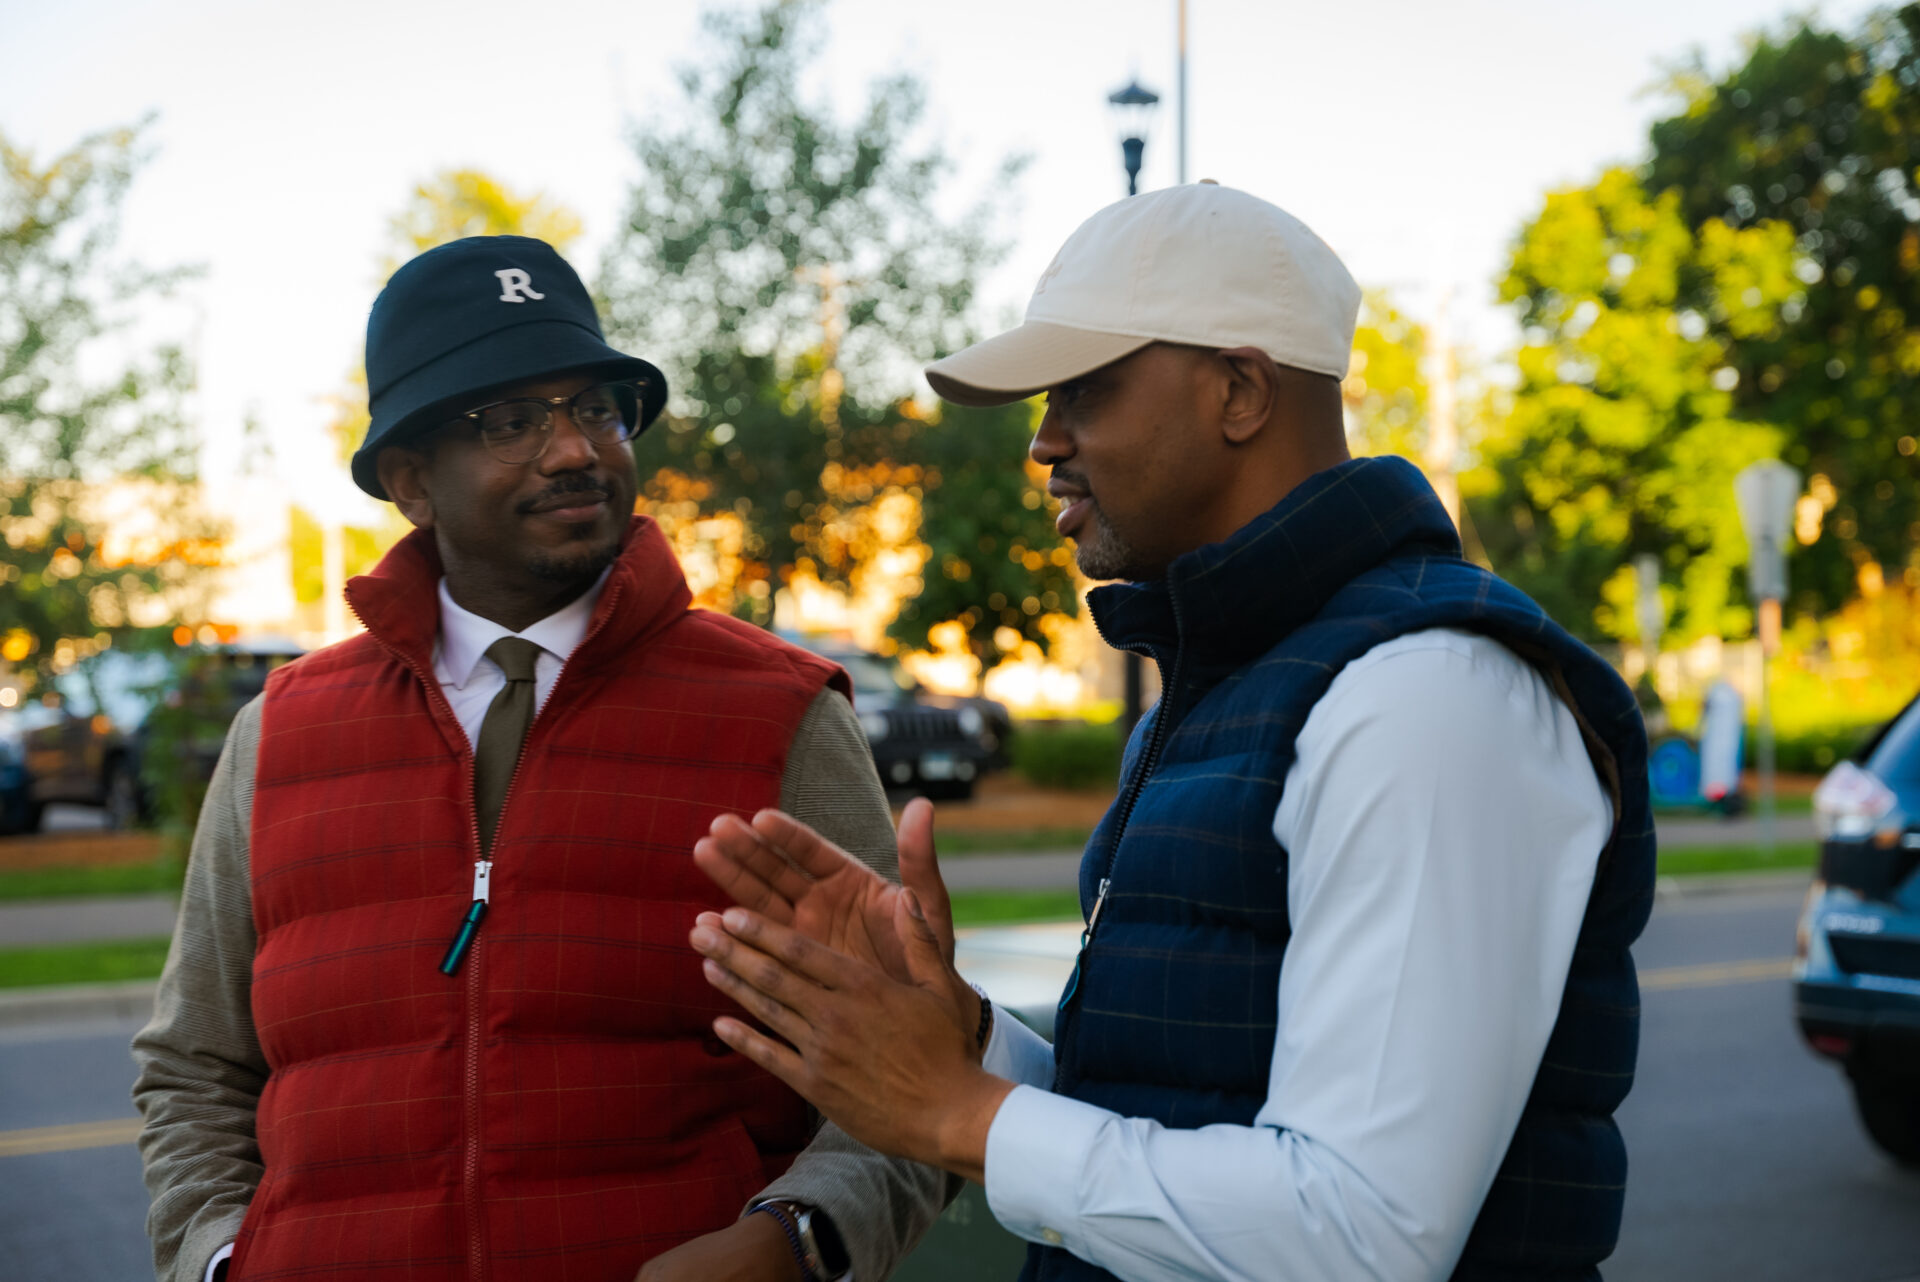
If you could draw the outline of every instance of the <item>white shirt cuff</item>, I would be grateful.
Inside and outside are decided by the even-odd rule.
[[[1090,1259],[1088,1242],[1077,1240],[1083,1216],[1080,1204],[1082,1173],[1103,1129],[1116,1119],[1114,1113],[1022,1084],[1007,1095],[990,1126],[986,1149],[985,1186],[988,1204],[997,1221],[1024,1240],[1066,1248],[1083,1259]]]
[[[204,1277],[204,1282],[215,1282],[220,1267],[233,1255],[235,1243],[228,1243],[223,1247],[212,1257],[207,1266]]]
[[[982,1057],[982,1067],[991,1074],[1021,1084],[1050,1089],[1054,1075],[1053,1047],[1045,1039],[1005,1009],[995,1005],[991,1033]]]

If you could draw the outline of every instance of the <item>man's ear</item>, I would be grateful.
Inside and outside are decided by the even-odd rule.
[[[417,528],[431,528],[434,523],[434,511],[426,481],[429,459],[424,452],[409,446],[388,446],[380,451],[375,460],[377,475],[381,485],[404,517]]]
[[[1216,354],[1226,374],[1220,418],[1221,430],[1231,444],[1245,444],[1252,440],[1268,422],[1277,406],[1280,395],[1280,371],[1270,356],[1254,346],[1221,350]]]

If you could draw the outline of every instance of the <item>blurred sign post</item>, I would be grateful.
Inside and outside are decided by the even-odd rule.
[[[1666,624],[1666,612],[1660,592],[1659,560],[1654,554],[1644,553],[1634,557],[1634,566],[1636,585],[1635,615],[1643,659],[1650,683],[1654,678],[1654,669],[1660,654],[1660,641]]]
[[[1755,602],[1761,659],[1758,707],[1759,725],[1758,745],[1759,801],[1763,852],[1770,857],[1774,850],[1775,784],[1774,740],[1770,701],[1770,661],[1779,648],[1781,632],[1781,603],[1786,591],[1785,548],[1801,486],[1800,473],[1778,460],[1763,460],[1743,469],[1734,479],[1734,489],[1749,550],[1748,574],[1751,594]]]

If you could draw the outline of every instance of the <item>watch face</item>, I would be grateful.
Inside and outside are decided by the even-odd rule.
[[[836,1279],[851,1266],[839,1235],[830,1217],[825,1213],[813,1208],[802,1208],[797,1218],[803,1242],[809,1254],[818,1258],[827,1277]]]

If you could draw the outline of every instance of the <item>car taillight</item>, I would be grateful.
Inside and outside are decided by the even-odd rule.
[[[1843,1035],[1822,1033],[1808,1035],[1806,1039],[1811,1049],[1824,1056],[1835,1059],[1845,1059],[1852,1049],[1852,1039]]]
[[[1878,844],[1890,846],[1898,841],[1906,819],[1899,809],[1897,795],[1873,774],[1851,762],[1841,762],[1822,780],[1812,796],[1816,836],[1821,840],[1875,838]]]

